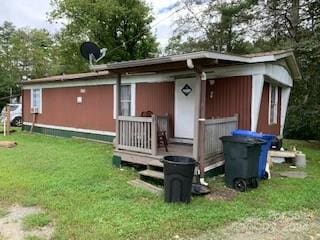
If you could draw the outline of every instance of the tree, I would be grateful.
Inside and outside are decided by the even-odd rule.
[[[214,50],[224,52],[247,53],[252,46],[246,39],[246,37],[248,26],[254,18],[253,12],[251,10],[258,2],[254,0],[240,0],[227,2],[212,0],[201,1],[197,0],[182,0],[179,6],[183,5],[187,13],[182,15],[176,22],[177,26],[174,35],[171,39],[166,49],[167,53],[176,52],[185,52],[189,51],[191,46],[196,50]],[[179,38],[180,44],[177,41]]]
[[[82,41],[89,40],[93,41],[101,47],[107,48],[107,54],[103,61],[106,62],[139,59],[149,57],[158,52],[156,38],[152,35],[150,23],[154,20],[150,13],[150,9],[143,1],[137,0],[53,0],[53,5],[54,9],[51,13],[51,20],[67,19],[67,23],[59,36],[59,40],[62,65],[66,66],[75,65],[69,69],[67,66],[66,71],[71,70],[71,72],[85,69],[84,61],[80,60],[79,51],[78,49]]]
[[[28,29],[29,28],[22,29],[18,29],[8,22],[4,22],[0,27],[0,97],[4,97],[9,96],[10,93],[16,94],[20,93],[21,81],[24,78],[35,78],[42,77],[54,73],[53,68],[55,61],[55,54],[53,50],[54,42],[53,38],[46,30]]]

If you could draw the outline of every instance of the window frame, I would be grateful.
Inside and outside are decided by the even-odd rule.
[[[42,113],[42,88],[32,88],[30,94],[30,111],[32,114],[32,108],[35,107],[34,104],[33,97],[34,95],[34,91],[39,90],[39,104],[38,109],[39,107],[39,113]]]
[[[132,92],[132,88],[131,90],[132,86],[129,84],[124,84],[120,86],[121,90],[120,91],[120,112],[122,108],[122,104],[126,103],[128,104],[129,102],[129,115],[123,115],[123,113],[120,113],[120,115],[125,116],[131,116],[132,108],[132,96],[131,98]],[[129,87],[128,92],[130,95],[128,99],[122,99],[121,92],[122,88],[124,88],[125,87]]]
[[[136,83],[124,83],[120,85],[123,86],[130,86],[131,88],[131,96],[130,103],[131,101],[130,110],[130,116],[135,116],[136,100]],[[113,119],[116,119],[116,85],[113,85],[113,94],[114,98],[113,103]],[[121,102],[121,99],[120,100]]]
[[[276,125],[278,122],[278,91],[279,87],[276,85],[270,83],[269,86],[269,106],[268,123],[270,125]],[[272,101],[272,94],[273,88],[275,92],[275,96],[274,103]],[[271,119],[272,113],[273,110],[273,119]]]

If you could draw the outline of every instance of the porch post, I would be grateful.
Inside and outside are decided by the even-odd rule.
[[[151,151],[153,156],[157,155],[157,120],[158,122],[157,117],[156,115],[152,115],[151,132]]]
[[[200,177],[203,178],[204,178],[205,172],[204,170],[205,166],[205,129],[206,109],[206,87],[207,83],[206,79],[205,79],[201,77],[200,79],[201,81],[201,88],[200,95],[201,93],[200,105],[200,109],[199,128],[199,157]]]
[[[206,78],[202,76],[202,72],[197,70],[196,75],[197,73],[197,79],[195,95],[196,95],[195,110],[195,119],[194,126],[195,124],[194,136],[193,155],[196,160],[198,160],[199,164],[200,176],[202,178],[204,177],[205,159],[205,129],[206,107]]]
[[[193,158],[199,162],[198,147],[199,139],[198,132],[199,130],[198,121],[200,114],[199,110],[200,108],[200,95],[201,85],[200,87],[201,82],[200,73],[199,75],[196,71],[196,76],[195,93],[195,97],[194,122],[194,131],[193,150]]]
[[[119,141],[119,124],[120,106],[120,98],[121,80],[121,75],[120,72],[117,76],[115,88],[116,87],[115,95],[116,93],[115,101],[116,101],[115,105],[116,111],[115,110],[116,116],[116,138],[115,145],[116,149],[118,149]]]

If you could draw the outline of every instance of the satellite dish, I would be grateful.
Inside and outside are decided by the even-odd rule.
[[[80,48],[80,52],[83,57],[89,61],[91,65],[98,62],[99,61],[106,55],[106,50],[105,48],[101,49],[94,43],[92,42],[85,42],[81,44]]]

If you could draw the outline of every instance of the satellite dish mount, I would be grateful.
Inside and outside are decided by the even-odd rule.
[[[100,49],[95,43],[89,42],[86,42],[82,43],[80,48],[80,52],[83,57],[88,60],[91,66],[95,64],[105,57],[107,49],[105,48]]]

